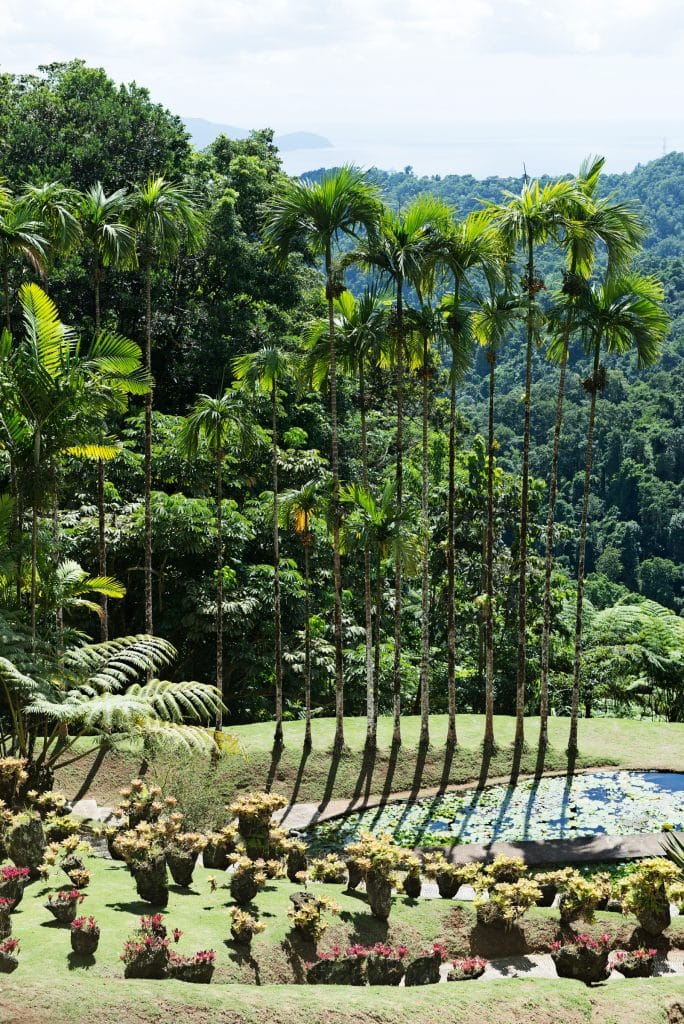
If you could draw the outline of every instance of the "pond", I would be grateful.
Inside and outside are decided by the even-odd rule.
[[[338,849],[355,839],[362,830],[389,831],[399,845],[406,847],[436,847],[456,844],[588,837],[603,834],[622,835],[660,832],[667,825],[679,831],[684,830],[684,773],[603,771],[523,782],[514,787],[503,785],[453,792],[411,803],[395,803],[353,814],[314,826],[305,837],[314,850]]]

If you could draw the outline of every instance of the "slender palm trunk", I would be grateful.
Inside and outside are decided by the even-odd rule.
[[[515,746],[521,747],[524,741],[525,685],[526,679],[527,551],[529,500],[529,463],[533,330],[534,308],[534,256],[531,230],[528,230],[527,247],[528,251],[527,270],[527,333],[524,412],[523,451],[521,509],[520,519],[518,605],[517,649]]]
[[[32,643],[35,644],[36,638],[37,606],[37,552],[38,514],[38,486],[41,451],[41,428],[37,424],[34,436],[33,449],[33,467],[34,477],[32,485],[32,509],[31,532],[31,627]]]
[[[568,747],[568,754],[575,755],[578,749],[578,719],[582,645],[582,621],[586,548],[586,541],[591,473],[593,457],[593,441],[598,383],[600,348],[600,336],[596,341],[591,384],[591,397],[587,439],[582,510],[579,539],[577,587],[575,625],[573,681],[570,729]]]
[[[105,470],[103,460],[98,460],[97,467],[98,536],[98,570],[101,577],[106,576],[107,566],[106,537],[106,524],[104,494]],[[101,328],[100,283],[101,267],[96,247],[93,265],[94,287],[94,312],[95,338],[99,336]],[[102,642],[108,641],[108,598],[103,593],[100,597],[101,612],[100,617],[100,638]]]
[[[455,665],[455,432],[456,410],[456,379],[452,367],[450,393],[450,404],[448,462],[448,502],[447,525],[447,683],[448,717],[447,745],[455,747],[457,740],[456,730]]]
[[[310,555],[311,535],[307,527],[304,539],[304,576],[305,598],[305,714],[305,732],[304,743],[305,749],[310,750],[312,746],[311,715],[311,634],[310,627],[311,607],[310,584]]]
[[[152,395],[151,391],[145,395],[144,408],[144,608],[144,627],[147,634],[153,634],[152,573],[152,530],[151,507],[151,460],[152,438]],[[145,367],[151,374],[152,321],[151,298],[151,259],[147,257],[145,263],[145,298],[146,320],[145,345]]]
[[[375,638],[373,685],[373,696],[375,717],[374,722],[374,730],[377,735],[377,719],[379,699],[379,690],[381,646],[382,604],[384,585],[384,577],[382,571],[382,560],[379,552],[376,561]]]
[[[374,698],[373,659],[372,604],[371,555],[368,541],[364,545],[364,596],[365,630],[366,680],[367,700],[367,721],[366,748],[374,749],[377,742],[376,724],[377,720],[377,711]],[[362,481],[364,488],[369,489],[365,377],[364,360],[362,355],[359,362],[359,395],[361,426]]]
[[[494,572],[494,454],[495,450],[494,437],[494,405],[496,352],[491,348],[487,354],[489,365],[488,441],[487,490],[487,511],[485,545],[485,592],[486,596],[484,637],[485,647],[485,725],[484,744],[486,749],[493,749],[495,744],[493,720],[494,708],[494,620],[493,612],[494,592],[493,580]]]
[[[277,435],[277,386],[274,378],[271,391],[272,415],[272,475],[273,497],[273,538],[274,560],[274,645],[275,667],[275,711],[276,725],[274,739],[274,746],[280,748],[284,746],[283,721],[283,688],[281,598],[280,591],[278,496]]]
[[[403,331],[403,279],[398,275],[396,289],[396,480],[396,523],[400,518],[403,496],[403,349],[404,342]],[[393,702],[393,744],[397,746],[401,745],[401,637],[402,569],[399,544],[395,545],[394,618]]]
[[[555,509],[557,494],[557,481],[560,441],[562,422],[568,351],[568,339],[572,330],[569,322],[563,348],[557,398],[552,457],[549,484],[549,503],[546,528],[545,574],[543,604],[543,619],[541,660],[539,748],[544,751],[548,745],[549,681],[550,643],[551,625],[551,584],[553,564],[555,525]]]
[[[332,277],[332,250],[329,242],[326,252],[326,288],[328,304],[328,324],[330,367],[331,441],[332,505],[333,545],[335,676],[336,700],[336,722],[334,742],[334,748],[337,752],[344,747],[344,687],[343,664],[342,609],[342,587],[340,545],[340,498],[337,401],[337,368],[333,301],[334,297],[334,283]]]
[[[55,490],[52,497],[52,559],[53,571],[56,571],[59,564],[60,530],[60,525],[58,495],[57,487],[55,484]],[[58,657],[62,656],[64,652],[64,613],[61,602],[55,610],[55,622],[58,640],[57,642],[58,652]]]
[[[3,280],[5,327],[7,331],[11,331],[11,327],[10,310],[11,306],[10,299],[9,276],[9,269],[6,262],[3,267]]]
[[[421,650],[420,673],[421,724],[419,744],[424,747],[429,746],[430,680],[430,604],[429,581],[429,496],[428,451],[429,387],[428,358],[428,339],[424,336],[423,343],[422,431],[422,466],[421,509],[423,536],[421,551]]]
[[[217,706],[215,726],[217,734],[221,734],[224,697],[223,682],[223,537],[222,514],[222,482],[224,453],[223,449],[219,443],[216,454],[216,525],[217,531],[216,564],[217,579],[216,592],[217,607],[216,614],[216,687],[219,693],[219,702]]]

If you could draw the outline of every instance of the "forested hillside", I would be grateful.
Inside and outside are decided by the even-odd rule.
[[[424,665],[430,662],[432,710],[447,710],[449,675],[457,680],[459,709],[484,710],[488,621],[495,658],[495,710],[511,712],[516,702],[517,585],[521,534],[529,539],[527,606],[527,708],[538,709],[546,507],[558,370],[539,349],[532,364],[529,528],[520,530],[524,363],[523,324],[513,324],[497,352],[494,459],[487,459],[487,359],[480,347],[456,392],[457,416],[450,415],[448,344],[408,358],[402,377],[396,366],[397,311],[380,297],[372,309],[379,331],[361,384],[353,323],[364,280],[358,268],[329,275],[326,294],[319,249],[298,237],[280,259],[263,234],[264,216],[288,187],[269,129],[235,141],[221,136],[201,154],[193,151],[181,119],[151,101],[145,88],[115,85],[104,73],[77,61],[25,76],[0,75],[0,272],[4,314],[0,531],[6,555],[0,569],[0,615],[20,648],[35,651],[37,635],[55,651],[89,638],[152,632],[171,641],[180,653],[174,678],[214,681],[218,609],[222,612],[221,677],[229,721],[270,718],[282,684],[285,717],[303,714],[303,679],[310,674],[314,713],[332,714],[339,696],[339,648],[343,645],[346,712],[365,713],[369,655],[374,659],[378,707],[419,709]],[[620,626],[626,645],[619,649],[588,621],[587,647],[601,655],[589,682],[615,710],[630,712],[636,684],[642,710],[675,718],[682,714],[681,619],[684,594],[684,154],[671,154],[633,172],[601,179],[602,191],[640,202],[650,229],[637,268],[663,279],[672,324],[656,363],[642,370],[631,353],[606,359],[607,381],[598,394],[587,556],[589,617],[633,591],[652,601]],[[558,526],[552,588],[551,707],[567,714],[572,681],[571,606],[583,485],[591,368],[577,343],[570,354],[559,468]],[[80,405],[42,392],[49,411],[37,414],[32,388],[47,385],[29,359],[45,357],[32,332],[39,310],[29,284],[40,285],[81,340],[73,349]],[[429,191],[465,215],[483,199],[501,202],[503,189],[520,193],[522,180],[417,177],[374,170],[369,177],[390,211]],[[332,299],[341,339],[336,394],[340,491],[340,579],[331,559],[332,436],[330,355],[315,346],[328,330],[328,299]],[[114,366],[107,354],[81,364],[99,326],[138,344],[125,350],[130,381],[101,382]],[[544,312],[560,297],[560,251],[550,243],[538,247],[538,308]],[[407,288],[409,334],[424,341],[449,323],[438,309],[434,329],[422,326]],[[449,629],[449,498],[454,521],[454,621]],[[221,444],[207,428],[212,416],[225,418]],[[152,379],[140,370],[145,346],[150,345]],[[427,605],[433,618],[427,649],[422,626]],[[489,511],[491,580],[484,562]],[[456,450],[453,480],[447,465],[452,433]],[[429,573],[420,570],[429,537]],[[404,417],[399,431],[396,414],[400,391]],[[604,260],[599,250],[594,280],[600,280]],[[164,203],[180,218],[170,228]],[[397,509],[398,466],[404,495]]]

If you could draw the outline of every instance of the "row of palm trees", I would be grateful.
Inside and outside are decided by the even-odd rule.
[[[526,327],[524,411],[518,581],[516,746],[523,746],[527,650],[529,495],[532,356],[546,322],[552,329],[551,355],[561,366],[549,488],[550,500],[546,534],[540,745],[547,746],[549,652],[555,503],[565,375],[571,338],[580,337],[594,368],[585,385],[591,396],[585,477],[579,540],[575,651],[569,750],[576,753],[586,533],[596,399],[604,375],[600,356],[636,348],[639,367],[653,363],[668,325],[660,283],[628,270],[646,230],[632,205],[596,196],[603,158],[586,160],[576,178],[544,184],[526,180],[519,195],[510,194],[455,223],[451,209],[430,196],[420,196],[401,211],[386,210],[363,174],[350,166],[326,174],[318,181],[287,181],[266,210],[264,235],[281,259],[306,244],[323,255],[327,303],[327,374],[331,406],[332,533],[335,604],[336,748],[344,745],[344,699],[341,632],[341,494],[338,457],[337,380],[340,362],[339,335],[346,327],[359,345],[353,360],[364,410],[364,367],[375,343],[358,336],[364,305],[380,315],[371,291],[359,304],[343,297],[343,268],[355,264],[375,273],[392,292],[392,307],[386,326],[386,360],[393,367],[395,380],[396,462],[392,491],[394,506],[394,592],[393,741],[401,744],[402,557],[398,554],[403,498],[403,386],[407,361],[423,367],[421,592],[421,743],[429,743],[429,557],[427,454],[429,347],[438,337],[446,337],[450,356],[450,397],[447,598],[449,741],[455,742],[454,485],[456,392],[476,340],[486,346],[490,372],[488,427],[488,506],[485,550],[486,746],[494,746],[493,556],[494,538],[493,478],[496,446],[494,435],[494,375],[498,348],[519,318]],[[548,240],[559,245],[567,263],[561,295],[547,317],[537,298],[545,283],[536,274],[536,252]],[[372,621],[369,546],[364,544],[364,585],[367,649],[368,745],[376,742],[377,670],[370,655]],[[431,302],[436,285],[450,283],[450,296],[436,317]],[[606,276],[600,285],[589,284],[598,251],[603,251]],[[525,268],[520,290],[513,287],[513,263],[519,253]],[[362,415],[362,458],[366,459],[365,423]],[[364,460],[362,487],[368,492],[368,468]],[[344,235],[352,240],[351,250],[340,251]],[[417,302],[418,313],[406,305],[409,298]],[[415,352],[415,339],[422,339],[422,351]],[[282,742],[282,728],[277,725],[276,742]]]
[[[448,742],[456,744],[455,493],[457,395],[476,341],[485,346],[489,369],[487,518],[484,549],[485,744],[494,746],[494,576],[495,368],[499,348],[520,320],[526,327],[524,420],[519,535],[516,745],[523,744],[527,647],[527,603],[532,355],[545,323],[552,329],[549,354],[559,362],[560,372],[546,531],[540,746],[546,746],[555,500],[566,369],[571,340],[580,337],[594,367],[585,385],[591,397],[585,479],[579,542],[575,651],[570,748],[576,751],[585,548],[596,397],[603,379],[601,355],[636,348],[640,366],[652,363],[667,327],[659,284],[628,270],[645,230],[630,205],[597,196],[602,159],[592,159],[573,180],[545,184],[525,181],[521,192],[457,221],[448,206],[426,195],[399,211],[386,210],[365,175],[350,166],[325,174],[318,182],[285,179],[264,213],[264,237],[279,262],[306,245],[322,259],[328,317],[305,331],[305,370],[312,385],[327,382],[330,398],[331,442],[329,514],[333,556],[336,748],[344,745],[344,676],[342,630],[342,555],[356,546],[363,553],[368,746],[376,746],[381,604],[384,560],[394,561],[393,738],[400,744],[403,569],[416,560],[421,572],[421,744],[429,743],[430,666],[428,426],[434,346],[446,351],[449,368],[449,419],[446,563]],[[178,184],[155,177],[138,190],[106,195],[99,184],[81,195],[55,183],[14,195],[0,189],[0,241],[6,324],[10,326],[9,263],[18,253],[46,277],[50,252],[64,252],[84,238],[91,251],[96,335],[101,334],[100,285],[106,268],[141,269],[144,301],[143,367],[129,368],[145,398],[145,631],[152,633],[151,391],[153,268],[200,241],[204,219],[191,193]],[[291,368],[291,355],[267,343],[257,352],[234,361],[233,374],[239,385],[219,397],[199,396],[180,438],[191,458],[204,437],[215,461],[217,494],[217,594],[216,681],[223,691],[223,546],[221,512],[222,472],[226,455],[236,443],[250,444],[257,435],[245,391],[257,386],[270,396],[272,451],[276,745],[283,745],[283,698],[279,529],[288,523],[302,536],[305,565],[305,670],[306,737],[310,744],[310,598],[308,560],[311,518],[323,498],[315,482],[280,499],[278,484],[277,388]],[[395,383],[396,457],[394,476],[377,495],[371,487],[365,415],[368,371],[378,365],[392,369]],[[418,545],[409,539],[404,504],[404,383],[406,369],[419,369],[422,378],[421,529]],[[362,483],[344,486],[340,478],[337,394],[339,373],[352,373],[358,382],[361,416]],[[545,315],[538,300],[543,284],[536,271],[537,250],[549,240],[563,248],[566,266],[562,294]],[[344,270],[353,264],[373,272],[379,282],[356,301],[343,287]],[[98,482],[100,513],[100,576],[106,577],[104,518],[104,448],[100,446]],[[606,280],[593,287],[589,279],[599,250],[605,254]],[[516,256],[525,266],[520,289],[512,281]],[[107,635],[106,604],[103,609],[103,638]]]

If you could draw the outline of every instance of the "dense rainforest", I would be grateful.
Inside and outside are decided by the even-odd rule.
[[[170,676],[211,684],[219,673],[228,722],[302,715],[309,687],[314,715],[338,712],[343,662],[345,714],[365,714],[373,675],[376,711],[449,711],[455,680],[457,709],[506,713],[539,710],[545,603],[545,530],[560,365],[548,356],[568,291],[564,250],[553,227],[540,235],[533,275],[523,251],[513,249],[497,293],[486,300],[488,272],[477,267],[466,296],[454,299],[444,272],[406,274],[356,226],[331,252],[293,230],[284,245],[283,195],[292,197],[269,129],[235,141],[221,136],[200,154],[192,149],[181,120],[152,101],[144,87],[115,85],[104,72],[74,60],[26,76],[0,75],[0,271],[4,313],[0,532],[3,538],[0,598],[6,652],[22,648],[24,670],[42,643],[60,652],[84,640],[155,632],[179,652]],[[564,412],[558,455],[555,558],[546,594],[550,629],[548,679],[551,713],[568,714],[573,700],[573,628],[589,410],[596,415],[587,495],[581,698],[586,712],[684,716],[684,501],[684,154],[672,153],[628,174],[599,176],[596,202],[633,202],[646,227],[630,271],[641,281],[662,280],[669,323],[655,358],[617,347],[592,367],[591,326],[570,337]],[[460,224],[486,201],[502,207],[529,187],[523,179],[418,176],[372,170],[364,181],[385,206],[386,234],[399,246],[417,209],[435,225],[448,204]],[[44,392],[45,343],[59,346],[58,320],[74,328],[68,366],[80,375],[76,405],[60,382]],[[606,247],[574,294],[605,297]],[[489,388],[497,363],[493,437],[487,440]],[[340,339],[335,364],[326,346],[331,310]],[[532,339],[530,401],[525,401],[527,329]],[[330,176],[313,170],[309,181],[324,192]],[[25,424],[18,421],[17,388],[26,398]],[[662,306],[654,290],[639,300]],[[520,689],[520,643],[526,650]]]

